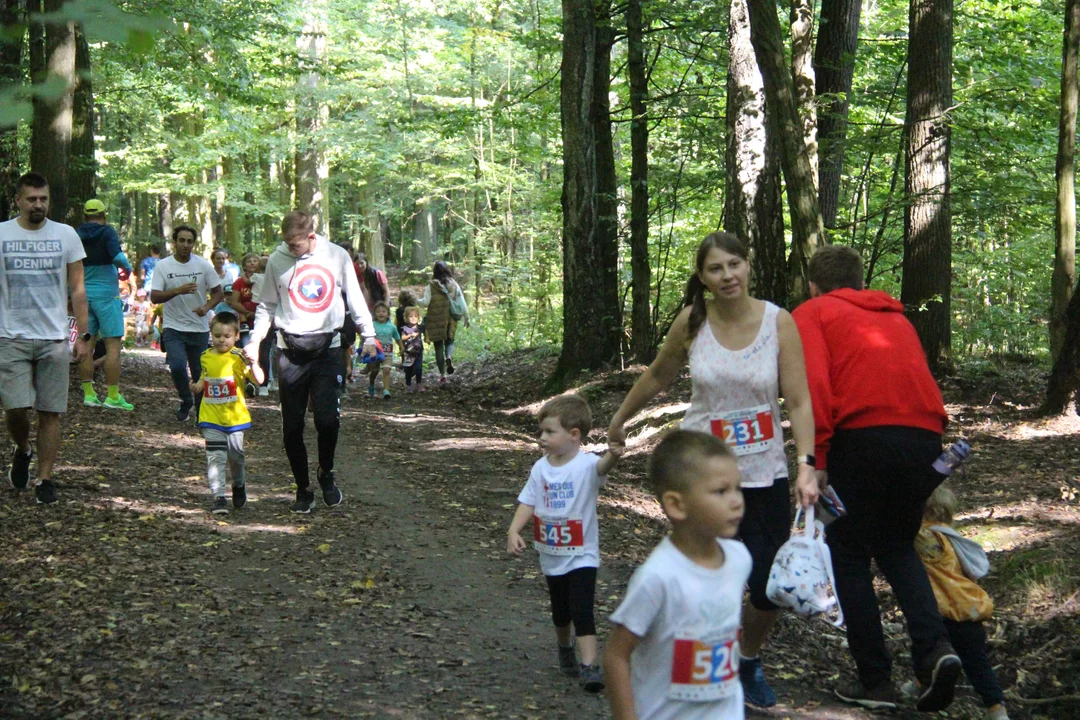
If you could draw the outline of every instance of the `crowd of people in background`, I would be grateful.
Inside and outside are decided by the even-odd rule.
[[[778,702],[761,661],[780,610],[767,586],[770,568],[791,533],[792,507],[812,508],[826,491],[846,504],[825,533],[835,568],[835,593],[847,623],[847,641],[858,673],[834,688],[840,699],[874,709],[897,707],[902,693],[894,687],[870,565],[873,559],[891,586],[907,621],[915,681],[903,687],[920,711],[937,712],[950,706],[961,671],[968,673],[992,720],[1008,719],[981,628],[993,605],[976,584],[982,559],[951,526],[956,499],[943,487],[942,438],[948,418],[914,330],[896,299],[863,287],[862,261],[851,248],[823,247],[809,260],[810,299],[790,313],[750,294],[751,256],[739,237],[713,232],[699,246],[683,305],[656,359],[641,375],[611,419],[602,457],[581,449],[593,423],[586,400],[571,393],[547,402],[537,415],[542,456],[531,471],[508,530],[507,551],[518,556],[528,547],[521,533],[529,524],[549,593],[559,669],[593,694],[607,687],[615,718],[743,718],[745,704],[769,708]],[[456,330],[470,324],[468,304],[447,263],[438,260],[421,296],[402,288],[393,314],[388,277],[360,254],[316,234],[311,215],[290,211],[280,224],[282,241],[269,256],[245,255],[237,267],[223,248],[197,256],[198,232],[187,224],[172,228],[170,256],[156,244],[134,270],[99,200],[89,200],[79,229],[48,220],[49,190],[45,177],[29,172],[17,182],[18,217],[0,224],[0,395],[14,447],[7,477],[17,490],[29,487],[31,461],[37,455],[36,501],[47,506],[58,501],[53,476],[72,360],[83,383],[84,405],[132,412],[119,389],[126,306],[134,318],[136,344],[154,341],[151,326],[160,324],[159,342],[179,400],[176,421],[195,417],[204,439],[211,513],[227,514],[246,505],[244,433],[252,424],[246,401],[276,382],[285,454],[297,489],[291,512],[309,514],[317,504],[304,436],[307,412],[312,412],[317,448],[316,482],[327,508],[344,503],[335,468],[342,396],[358,362],[368,380],[368,396],[391,398],[391,369],[399,357],[409,392],[423,390],[424,341],[432,343],[441,385],[455,372],[453,357]],[[626,450],[626,426],[687,367],[692,397],[680,429],[666,435],[649,458],[648,478],[672,530],[630,580],[604,654],[599,649],[594,613],[600,530],[595,507],[607,476]],[[101,340],[106,399],[95,390],[93,348]],[[795,447],[794,482],[785,450],[781,397]],[[30,410],[38,412],[37,452],[31,444]]]

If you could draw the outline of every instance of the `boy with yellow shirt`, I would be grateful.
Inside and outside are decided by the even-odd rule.
[[[201,378],[190,385],[193,394],[204,394],[199,411],[199,424],[205,440],[209,482],[214,498],[211,510],[212,514],[228,514],[228,505],[225,494],[226,460],[232,479],[232,502],[234,508],[241,509],[246,502],[244,464],[243,431],[251,426],[251,418],[245,403],[244,391],[245,381],[252,378],[257,386],[262,384],[264,374],[260,367],[250,365],[245,355],[234,348],[239,338],[239,323],[236,315],[226,312],[215,314],[210,327],[212,346],[201,355]]]

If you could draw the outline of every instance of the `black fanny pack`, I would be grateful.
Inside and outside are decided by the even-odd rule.
[[[337,335],[337,331],[324,333],[296,334],[279,331],[285,345],[283,352],[290,361],[297,364],[307,363],[325,356],[330,348],[333,341]]]

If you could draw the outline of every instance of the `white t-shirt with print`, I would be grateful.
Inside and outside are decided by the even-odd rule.
[[[179,263],[173,255],[160,260],[155,268],[151,283],[151,290],[170,290],[193,281],[197,283],[197,291],[193,294],[179,295],[164,303],[163,314],[163,328],[186,332],[207,332],[209,328],[209,313],[201,317],[196,314],[195,310],[206,303],[209,292],[222,284],[211,262],[204,258],[193,254],[186,263]]]
[[[606,476],[598,476],[596,468],[601,456],[579,451],[577,455],[565,465],[554,468],[546,456],[534,463],[527,483],[518,498],[518,502],[535,508],[531,536],[539,553],[542,572],[548,576],[560,576],[582,567],[599,567],[598,527],[596,505],[599,489],[606,480]]]
[[[743,590],[751,570],[751,556],[743,544],[737,540],[717,539],[724,553],[724,564],[718,569],[704,568],[689,559],[666,537],[632,576],[623,602],[609,619],[642,639],[631,656],[632,687],[639,720],[740,720],[744,718],[743,693],[738,673],[739,643]]]
[[[16,218],[0,224],[0,337],[45,340],[62,340],[68,337],[68,298],[67,265],[84,259],[85,251],[76,230],[67,225],[47,219],[40,229],[28,230],[21,227]]]

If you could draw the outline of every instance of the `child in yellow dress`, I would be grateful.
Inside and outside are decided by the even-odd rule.
[[[965,674],[985,705],[987,720],[1008,720],[1003,694],[987,652],[986,637],[982,623],[993,615],[993,602],[989,596],[975,581],[988,573],[989,563],[985,553],[978,544],[962,536],[951,527],[956,507],[956,499],[952,491],[942,485],[937,488],[926,503],[923,522],[915,542],[916,549],[925,567],[951,642],[962,663]],[[903,686],[907,694],[917,693],[917,686],[912,682]]]

